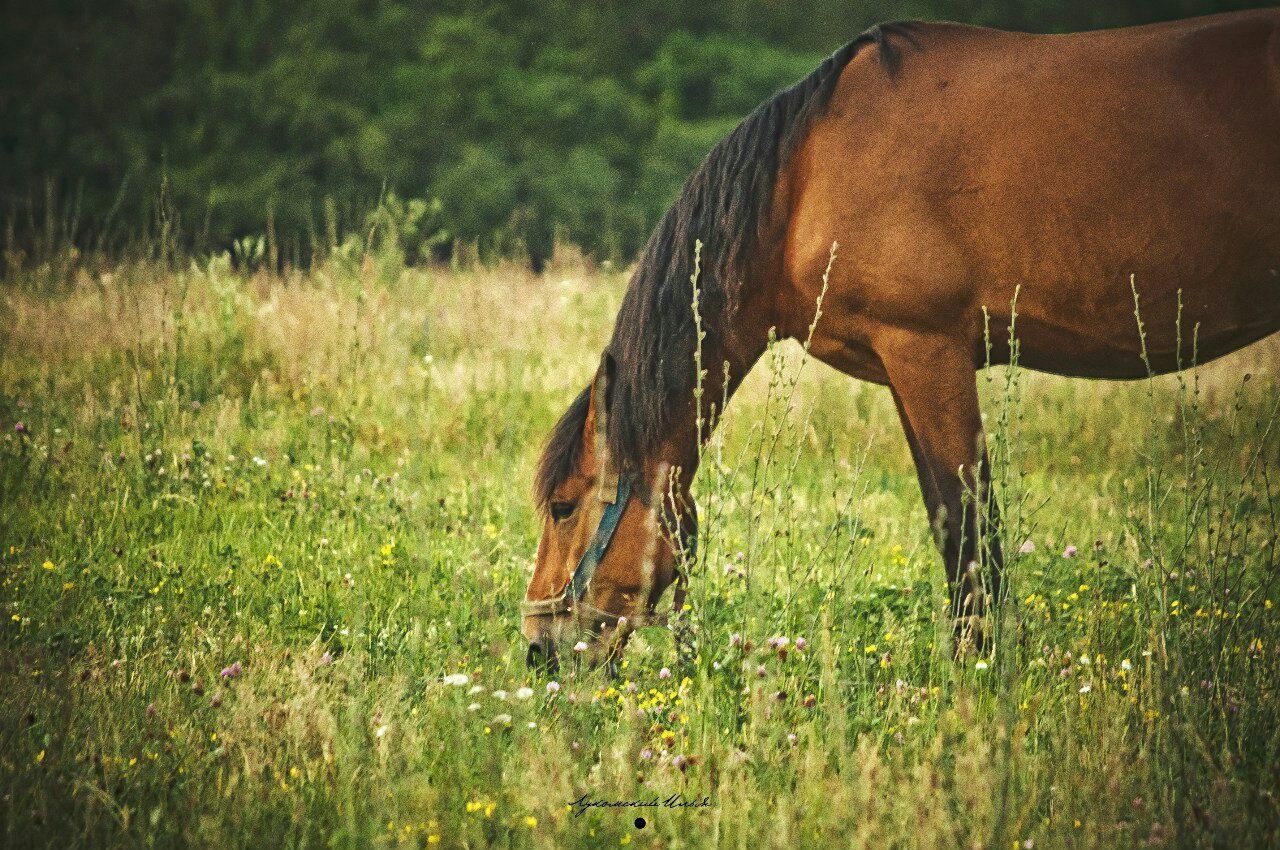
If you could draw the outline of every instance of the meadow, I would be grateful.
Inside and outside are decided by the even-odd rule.
[[[113,262],[70,254],[6,268],[0,291],[0,840],[4,846],[415,847],[988,847],[1275,846],[1280,840],[1279,346],[1273,340],[1182,375],[1129,383],[1070,381],[1003,367],[979,375],[1008,552],[1008,590],[992,654],[953,661],[942,571],[888,391],[840,377],[788,342],[767,355],[731,404],[696,482],[703,531],[689,586],[687,652],[661,627],[637,635],[616,678],[567,665],[552,682],[526,671],[517,615],[541,525],[529,497],[533,465],[549,428],[593,372],[626,284],[626,273],[562,249],[540,276],[514,264],[406,267],[396,253],[340,252],[307,270],[265,271],[248,256]],[[645,809],[573,807],[584,796],[658,803]]]

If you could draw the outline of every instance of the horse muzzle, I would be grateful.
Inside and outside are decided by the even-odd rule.
[[[550,675],[556,674],[559,669],[559,660],[555,640],[548,635],[540,635],[529,643],[526,659],[527,666],[532,670]]]

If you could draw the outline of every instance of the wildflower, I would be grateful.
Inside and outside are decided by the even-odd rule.
[[[29,433],[27,428],[21,420],[15,423],[14,428],[15,432],[20,434],[25,433]]]
[[[1022,850],[1034,850],[1035,844],[1033,839],[1027,837],[1021,844]]]
[[[526,687],[521,687],[515,691],[515,697],[519,700],[525,700],[533,696],[533,689]]]
[[[1078,551],[1076,546],[1072,545],[1067,545],[1063,552],[1062,556],[1066,558],[1072,558],[1076,557]]]
[[[525,822],[527,826],[531,829],[536,829],[538,822],[537,818],[531,815],[530,815],[525,818]]]
[[[485,687],[478,685],[473,685],[469,690],[469,695],[475,695],[483,692]]]
[[[260,467],[266,467],[268,464],[267,460],[259,456],[255,455],[252,459],[252,462],[256,465]]]
[[[1090,657],[1086,654],[1080,656],[1079,663],[1086,666],[1091,665],[1092,662]]]
[[[228,667],[223,668],[220,674],[222,679],[232,679],[238,677],[242,671],[242,666],[240,661],[236,661]]]
[[[148,718],[155,718],[158,712],[157,708],[154,703],[149,703],[146,707],[145,711]]]
[[[664,667],[660,669],[660,670],[658,675],[660,679],[670,679],[672,676],[672,674],[668,667]]]
[[[795,647],[797,651],[804,651],[807,646],[807,640],[802,636],[798,636],[795,640]]]
[[[500,689],[492,692],[492,696],[496,699],[501,701],[505,701],[508,695],[506,691]]]
[[[1092,688],[1091,683],[1087,682],[1080,686],[1078,693],[1083,694],[1087,694],[1091,692]]]
[[[474,703],[469,704],[467,708],[468,712],[473,712],[477,711],[482,707],[480,703],[472,702]]]
[[[326,650],[322,655],[319,660],[319,666],[326,666],[332,663],[334,659],[331,653]]]
[[[385,724],[378,727],[375,731],[375,737],[379,739],[383,738],[389,730],[389,726]]]
[[[729,643],[731,647],[741,647],[743,644],[743,636],[739,633],[735,632],[730,635]]]
[[[493,724],[495,725],[510,726],[513,717],[509,714],[503,713],[496,715],[493,719]]]
[[[648,748],[645,748],[640,751],[639,756],[640,760],[644,761],[648,761],[653,759],[653,754],[652,750]]]
[[[1020,554],[1027,555],[1032,554],[1036,548],[1034,541],[1029,538],[1021,544],[1018,550]]]
[[[1128,672],[1132,670],[1132,665],[1130,661],[1126,658],[1121,662],[1120,666],[1123,671]]]
[[[758,677],[764,678],[767,674],[767,668],[762,664],[758,666],[756,672]]]
[[[470,681],[469,677],[463,673],[455,673],[444,676],[443,680],[444,684],[460,687],[466,686]]]
[[[797,744],[798,738],[795,733],[789,733],[787,736],[788,743],[792,746],[794,746]]]
[[[579,640],[573,647],[573,651],[580,654],[584,652],[588,649],[588,644],[584,641]]]
[[[984,660],[980,660],[975,663],[975,669],[980,671],[987,670],[989,666],[988,662]]]
[[[808,694],[803,700],[803,704],[805,708],[813,708],[816,704],[816,695],[812,694]]]
[[[677,754],[672,761],[672,765],[683,772],[687,767],[689,762],[687,758],[681,754]]]
[[[210,703],[213,708],[217,708],[221,706],[223,699],[222,691],[217,691],[212,695]]]

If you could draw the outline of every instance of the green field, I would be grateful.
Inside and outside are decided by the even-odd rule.
[[[396,256],[338,257],[300,273],[237,272],[227,256],[177,266],[67,259],[7,272],[0,290],[0,614],[0,844],[6,846],[499,847],[961,847],[1275,846],[1280,840],[1280,572],[1276,571],[1280,473],[1276,345],[1266,343],[1193,373],[1127,384],[1068,381],[1002,368],[979,376],[1004,513],[1010,591],[993,656],[952,661],[941,564],[932,548],[910,458],[886,390],[845,379],[784,344],[764,359],[733,402],[695,485],[704,526],[689,599],[693,657],[678,658],[669,632],[650,628],[634,639],[619,678],[563,669],[556,694],[526,671],[517,615],[540,527],[529,497],[533,465],[549,427],[594,371],[627,279],[564,251],[541,277],[513,266],[405,269]],[[599,800],[704,800],[706,807],[571,810],[584,792]]]

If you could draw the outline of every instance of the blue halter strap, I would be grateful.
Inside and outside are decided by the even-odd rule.
[[[607,551],[617,527],[630,499],[632,490],[632,477],[628,473],[618,477],[616,494],[614,500],[606,505],[595,533],[564,589],[564,596],[579,602],[584,598],[597,567]]]

